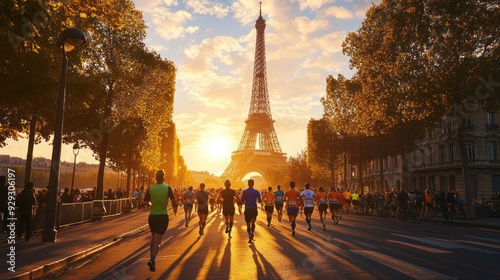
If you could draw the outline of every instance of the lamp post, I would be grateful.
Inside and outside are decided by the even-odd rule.
[[[74,188],[75,170],[76,168],[76,160],[77,156],[79,153],[80,147],[78,143],[76,143],[73,145],[74,163],[73,168],[72,181],[71,188]]]
[[[58,39],[57,44],[62,50],[63,59],[61,73],[61,80],[58,98],[56,124],[54,135],[54,137],[49,182],[49,187],[47,195],[46,217],[44,227],[42,234],[42,242],[55,242],[57,234],[57,230],[55,228],[56,208],[59,185],[59,171],[62,141],[64,110],[66,84],[67,66],[68,64],[67,53],[77,47],[83,45],[86,41],[86,35],[82,30],[75,28],[68,28],[63,31]]]

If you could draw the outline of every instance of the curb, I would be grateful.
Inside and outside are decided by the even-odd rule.
[[[87,257],[104,249],[117,243],[123,239],[129,237],[147,230],[149,227],[147,224],[143,226],[131,231],[109,239],[110,240],[105,241],[100,244],[62,259],[42,266],[9,279],[12,280],[26,280],[37,279],[42,277],[49,273],[53,272],[62,268],[68,265],[85,257]]]

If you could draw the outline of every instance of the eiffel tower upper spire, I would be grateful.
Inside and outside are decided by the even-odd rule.
[[[265,44],[264,31],[266,26],[266,22],[262,15],[262,10],[260,9],[259,17],[256,21],[255,27],[257,31],[256,40],[252,93],[248,117],[245,122],[246,126],[237,150],[232,153],[232,161],[226,169],[221,178],[227,178],[238,181],[242,179],[244,175],[250,172],[258,172],[265,177],[269,175],[274,170],[280,170],[286,164],[286,155],[282,153],[274,126],[274,121],[271,115],[267,82]]]
[[[252,150],[256,149],[256,141],[258,141],[258,149],[263,150],[277,152],[281,153],[281,150],[276,133],[274,129],[273,121],[271,114],[267,82],[266,58],[265,45],[265,39],[264,32],[266,25],[265,20],[262,16],[261,10],[259,17],[256,21],[255,27],[257,31],[255,52],[254,67],[251,102],[248,117],[246,121],[246,128],[239,146],[238,150]]]

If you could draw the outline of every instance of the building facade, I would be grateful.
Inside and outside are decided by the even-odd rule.
[[[379,160],[374,160],[370,162],[360,170],[354,165],[347,169],[355,171],[348,175],[348,185],[359,191],[383,191],[394,188],[398,189],[402,187],[408,190],[419,189],[428,189],[432,192],[439,190],[448,191],[456,191],[463,197],[465,193],[465,186],[462,168],[462,157],[459,147],[457,137],[458,126],[462,125],[464,138],[466,154],[469,160],[471,178],[472,198],[489,197],[495,192],[500,192],[500,162],[498,149],[500,142],[500,113],[489,112],[479,109],[462,120],[457,116],[444,119],[420,141],[415,145],[415,150],[405,156],[389,157]],[[359,185],[359,176],[358,172],[362,172],[362,186]],[[383,177],[379,175],[382,168]]]

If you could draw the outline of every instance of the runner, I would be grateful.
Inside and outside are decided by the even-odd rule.
[[[194,197],[193,188],[192,186],[189,186],[188,191],[185,192],[182,197],[182,201],[184,205],[185,217],[185,227],[189,227],[188,226],[190,220],[193,207],[193,201]]]
[[[242,208],[243,202],[242,204],[241,200],[237,200],[236,202],[238,207],[239,214],[240,216],[242,212]],[[240,198],[242,194],[242,193],[241,189],[239,189],[237,193]]]
[[[351,195],[351,201],[354,208],[354,211],[357,216],[358,214],[358,209],[360,205],[359,195],[358,194],[356,189]]]
[[[233,225],[234,213],[235,215],[234,199],[240,200],[240,198],[236,192],[236,191],[230,188],[231,184],[229,180],[225,180],[224,184],[226,188],[226,189],[221,192],[220,193],[219,200],[222,200],[223,209],[222,211],[223,215],[225,218],[226,225],[225,234],[226,232],[230,238],[231,236],[231,232]]]
[[[318,209],[320,216],[320,220],[323,226],[323,231],[325,231],[326,227],[326,217],[328,206],[328,201],[326,192],[325,192],[323,187],[319,187],[319,191],[316,195],[316,200],[318,205]]]
[[[295,188],[295,182],[291,180],[290,184],[290,188],[287,192],[286,190],[284,197],[284,201],[286,202],[286,207],[287,213],[292,230],[292,235],[294,236],[295,234],[296,220],[297,215],[298,215],[300,199],[300,194]]]
[[[341,207],[340,201],[340,196],[344,196],[337,190],[336,190],[334,186],[331,186],[329,193],[328,192],[329,206],[331,215],[334,225],[338,223],[339,221],[338,212]]]
[[[249,178],[248,183],[248,188],[244,190],[241,197],[241,201],[245,204],[245,209],[244,213],[245,217],[245,220],[247,224],[247,230],[249,237],[248,243],[251,243],[253,239],[255,230],[255,222],[258,214],[257,201],[261,204],[262,200],[260,194],[260,192],[254,189],[254,180]]]
[[[345,200],[343,192],[343,190],[339,188],[337,188],[337,192],[339,193],[338,198],[340,206],[339,207],[336,212],[339,214],[339,220],[342,220],[343,215],[344,211]]]
[[[284,202],[283,201],[284,193],[281,189],[281,185],[277,185],[277,191],[274,192],[274,193],[276,197],[275,201],[275,205],[277,212],[278,216],[278,220],[280,223],[282,219],[282,215],[283,211],[282,212]]]
[[[351,211],[352,213],[351,202],[351,197],[352,195],[349,189],[347,189],[344,193],[343,195],[344,197],[346,213],[349,214]]]
[[[177,188],[174,190],[174,194],[176,201],[178,202],[174,207],[173,205],[174,216],[176,216],[179,204],[181,201],[181,194]]]
[[[202,183],[200,185],[200,189],[196,192],[195,197],[198,207],[198,215],[200,219],[199,224],[199,233],[200,235],[204,235],[204,229],[206,225],[206,221],[208,214],[208,207],[209,197],[215,197],[211,193],[204,190],[205,189],[205,185],[206,184]]]
[[[209,201],[210,205],[210,210],[208,211],[213,212],[215,210],[216,206],[216,201],[215,197],[217,196],[213,195],[215,196],[210,197]],[[214,191],[213,188],[212,191]]]
[[[301,194],[303,201],[302,205],[304,206],[304,213],[306,217],[306,221],[308,225],[308,231],[310,231],[312,227],[311,224],[311,217],[313,212],[315,195],[314,191],[310,190],[310,185],[311,184],[307,183],[304,185],[305,189]]]
[[[150,271],[156,271],[155,263],[155,259],[159,251],[162,238],[168,227],[169,219],[167,209],[169,198],[174,206],[177,204],[172,190],[168,185],[164,184],[164,178],[165,174],[164,170],[161,169],[156,172],[156,179],[157,183],[149,188],[145,196],[145,201],[151,202],[150,214],[148,218],[148,222],[152,236],[150,244],[150,259],[147,264],[148,264]]]
[[[267,227],[269,227],[271,223],[272,218],[272,214],[274,210],[274,204],[276,197],[276,195],[272,192],[272,188],[270,185],[268,188],[268,192],[265,193],[263,199],[265,205],[265,209],[267,217],[267,223],[268,221]]]

